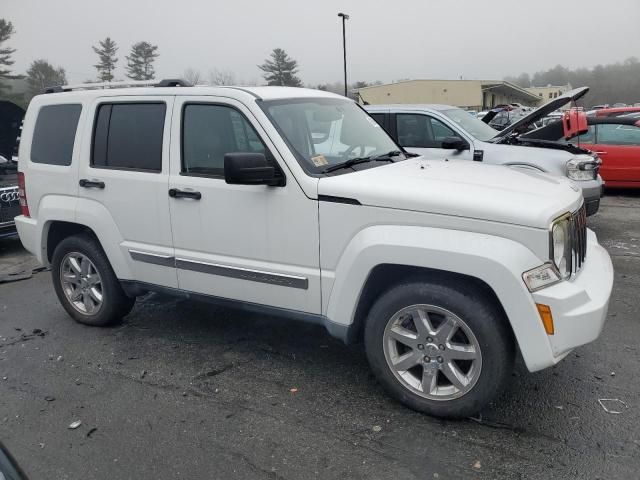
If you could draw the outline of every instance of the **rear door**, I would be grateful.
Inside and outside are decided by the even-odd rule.
[[[81,215],[100,215],[105,228],[119,233],[120,249],[129,261],[135,280],[170,287],[177,287],[167,193],[169,165],[170,125],[174,96],[121,97],[105,97],[97,99],[91,107],[92,131],[85,137],[79,169],[79,198],[91,201],[78,208],[78,221],[82,222]]]
[[[604,180],[610,182],[632,182],[640,185],[640,128],[634,125],[606,124],[599,124],[596,128],[596,143],[589,147],[599,155],[603,162],[600,173]]]

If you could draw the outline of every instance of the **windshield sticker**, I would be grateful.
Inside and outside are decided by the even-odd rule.
[[[316,167],[319,167],[328,165],[328,162],[324,156],[325,155],[316,155],[318,156],[311,157],[311,159],[313,163]]]

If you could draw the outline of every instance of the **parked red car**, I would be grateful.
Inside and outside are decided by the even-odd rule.
[[[640,107],[635,107],[630,106],[626,107],[606,108],[595,110],[595,117],[613,117],[625,115],[633,113],[636,113],[640,112]]]
[[[568,141],[592,151],[598,155],[602,161],[599,172],[606,184],[606,188],[640,188],[640,119],[639,115],[623,116],[587,117],[587,123],[588,129],[585,129],[582,119],[580,119],[582,133],[578,134],[575,128],[569,129],[566,121],[570,115],[566,115],[565,119],[550,123],[523,136],[524,138],[557,141]],[[573,111],[571,119],[574,127],[577,123],[577,116],[585,116],[584,112],[577,112]]]

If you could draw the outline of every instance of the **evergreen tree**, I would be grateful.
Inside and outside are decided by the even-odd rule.
[[[268,85],[289,86],[298,87],[302,86],[302,82],[296,74],[298,71],[298,66],[297,61],[291,59],[283,49],[275,48],[271,54],[271,59],[267,59],[263,64],[258,66],[264,73],[263,77],[268,83]]]
[[[115,55],[118,49],[115,42],[108,37],[104,40],[99,42],[99,47],[94,46],[92,47],[94,51],[99,57],[99,63],[93,66],[97,69],[99,81],[107,82],[112,81],[114,77],[113,73],[118,59]]]
[[[67,82],[65,70],[62,67],[56,68],[44,59],[40,59],[32,62],[26,73],[29,98],[42,92],[47,87],[59,85],[65,85]]]
[[[3,94],[3,90],[9,90],[10,88],[2,83],[3,80],[21,78],[21,76],[11,75],[11,71],[10,67],[14,64],[14,60],[11,59],[12,55],[16,50],[2,45],[15,33],[12,23],[4,19],[0,19],[0,94]]]
[[[151,80],[155,78],[155,72],[153,63],[159,55],[157,52],[158,47],[147,42],[143,41],[137,43],[132,46],[130,55],[126,56],[127,62],[127,77],[134,80]]]

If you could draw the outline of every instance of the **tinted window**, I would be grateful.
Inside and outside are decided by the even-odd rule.
[[[458,135],[450,128],[438,120],[429,116],[420,114],[397,114],[397,126],[398,138],[400,145],[408,147],[427,148],[441,148],[444,138],[449,137],[458,137]]]
[[[162,146],[166,107],[164,103],[152,103],[122,104],[102,104],[98,109],[94,131],[92,165],[99,168],[129,169],[151,171],[162,171]]]
[[[640,128],[633,125],[600,124],[597,128],[597,144],[614,145],[626,145],[633,146],[640,145]]]
[[[66,166],[71,164],[73,149],[79,117],[81,112],[81,105],[73,104],[45,106],[41,108],[36,121],[31,149],[31,162]]]
[[[433,138],[431,132],[431,127],[429,119],[426,115],[414,114],[398,114],[396,118],[397,126],[397,133],[399,145],[406,147],[433,148]]]
[[[380,126],[384,127],[384,124],[385,114],[381,113],[370,113],[370,115]]]
[[[443,140],[448,137],[458,137],[458,135],[450,128],[435,118],[431,118],[431,123],[433,135],[433,138],[436,143],[441,145]]]
[[[253,128],[245,118],[233,108],[219,105],[188,104],[184,107],[182,133],[182,172],[189,173],[223,176],[224,172],[224,155],[228,153],[239,152],[262,153],[269,158],[269,153]]]

